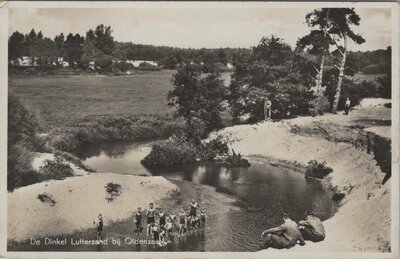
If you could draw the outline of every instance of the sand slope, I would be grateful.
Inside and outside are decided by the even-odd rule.
[[[174,184],[162,177],[148,177],[107,173],[96,173],[83,176],[70,177],[60,181],[52,181],[39,183],[17,189],[13,192],[8,194],[8,238],[18,240],[34,237],[42,237],[56,235],[63,233],[71,233],[76,230],[81,230],[92,227],[93,221],[97,219],[97,214],[102,213],[105,225],[113,221],[129,217],[139,206],[147,208],[150,201],[156,203],[161,199],[179,190]],[[121,195],[111,202],[107,202],[105,186],[110,182],[121,184]],[[43,193],[50,194],[56,203],[53,207],[48,203],[41,202],[37,197]]]
[[[382,107],[370,107],[366,108],[360,108],[347,116],[341,114],[316,117],[307,117],[279,122],[266,122],[255,125],[243,125],[226,128],[218,133],[234,141],[230,145],[235,151],[240,152],[244,155],[260,155],[275,159],[296,162],[306,165],[308,161],[314,159],[327,162],[328,166],[332,167],[334,171],[325,181],[339,190],[343,190],[350,185],[354,187],[342,202],[342,206],[334,217],[325,222],[327,235],[326,240],[321,243],[295,247],[296,251],[339,251],[343,252],[350,251],[386,251],[390,246],[390,181],[383,186],[380,184],[384,176],[373,157],[364,151],[356,149],[350,144],[330,141],[320,136],[312,136],[298,135],[290,132],[291,126],[296,125],[300,127],[308,126],[317,121],[340,125],[351,125],[362,117],[390,118],[390,109]]]

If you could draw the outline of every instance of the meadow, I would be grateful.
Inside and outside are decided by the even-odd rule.
[[[36,113],[41,121],[49,128],[69,126],[78,122],[93,121],[109,117],[117,118],[130,115],[170,114],[175,110],[167,106],[167,92],[173,88],[170,81],[176,70],[163,70],[161,71],[135,71],[133,75],[121,76],[83,75],[61,76],[10,76],[9,81],[9,93],[16,96],[32,111]],[[224,72],[221,76],[225,81],[227,85],[231,74]]]
[[[164,70],[155,72],[145,71],[136,73],[128,76],[97,76],[85,75],[71,76],[11,77],[9,80],[9,92],[17,97],[21,100],[45,122],[50,128],[70,125],[72,123],[89,120],[95,120],[101,117],[118,117],[129,114],[156,114],[172,112],[173,110],[167,106],[167,93],[172,88],[170,79],[175,70]]]
[[[93,143],[110,140],[134,140],[134,141],[165,138],[182,129],[184,121],[173,117],[174,108],[168,107],[167,102],[168,91],[172,89],[171,78],[176,70],[164,70],[160,71],[135,71],[134,74],[123,76],[80,75],[18,76],[9,76],[9,93],[19,98],[30,111],[35,113],[42,127],[42,132],[48,135],[47,141],[53,147],[59,150],[70,151],[85,143]],[[220,76],[225,80],[225,84],[229,83],[230,73],[224,73]]]

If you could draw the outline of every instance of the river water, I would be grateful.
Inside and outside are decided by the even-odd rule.
[[[211,186],[213,191],[229,195],[235,201],[228,205],[229,209],[209,207],[206,229],[200,233],[189,237],[183,242],[175,242],[164,249],[168,250],[195,251],[257,251],[261,243],[260,234],[264,229],[278,225],[282,223],[281,214],[286,211],[297,221],[304,218],[304,212],[311,209],[324,220],[331,216],[332,210],[331,193],[321,186],[320,182],[306,181],[302,173],[266,163],[256,162],[249,158],[252,165],[248,168],[228,168],[218,165],[186,165],[167,170],[159,170],[151,171],[140,165],[140,160],[150,151],[151,143],[123,143],[106,143],[82,147],[73,153],[86,163],[102,172],[110,172],[122,174],[149,175],[161,175],[168,179],[188,181],[198,185],[204,185]],[[147,250],[139,247],[133,250]]]

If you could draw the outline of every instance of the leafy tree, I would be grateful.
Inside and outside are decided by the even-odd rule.
[[[34,29],[32,29],[29,34],[28,33],[25,37],[25,40],[27,48],[27,54],[28,54],[30,58],[31,66],[35,65],[38,52],[39,38]]]
[[[15,31],[10,37],[8,41],[8,51],[9,59],[14,60],[15,60],[22,57],[24,53],[24,50],[25,38],[23,34],[17,31]]]
[[[324,69],[326,55],[329,54],[329,45],[331,44],[331,40],[327,32],[327,27],[329,19],[330,11],[329,9],[324,9],[322,10],[316,10],[306,15],[306,21],[309,27],[317,27],[317,29],[312,31],[307,35],[301,38],[297,42],[297,49],[305,50],[312,55],[317,56],[317,63],[319,63],[319,69],[317,69],[315,65],[314,68],[317,73],[314,77],[316,92],[316,96],[314,104],[314,115],[321,113],[320,100],[322,93],[322,88]]]
[[[65,38],[63,33],[59,33],[61,34],[55,36],[54,40],[56,55],[58,57],[65,57]],[[58,64],[58,59],[57,62]]]
[[[234,57],[235,69],[232,75],[229,90],[228,99],[233,115],[233,119],[237,122],[239,116],[246,114],[250,115],[250,122],[261,121],[264,117],[263,105],[267,97],[272,102],[273,116],[280,118],[290,115],[307,113],[309,108],[309,103],[311,96],[310,88],[309,69],[304,69],[309,67],[309,62],[305,58],[295,54],[285,42],[273,36],[269,38],[263,38],[258,46],[253,48],[253,53],[249,56],[238,56]],[[281,59],[277,58],[276,53],[281,53]]]
[[[112,31],[111,26],[105,26],[102,24],[97,26],[94,32],[95,38],[95,47],[107,55],[111,55],[113,51],[114,47],[114,40],[112,36],[111,37]],[[91,34],[90,37],[92,36]]]
[[[224,85],[222,80],[217,73],[213,72],[205,77],[201,78],[199,82],[199,86],[201,102],[201,107],[198,118],[205,122],[208,132],[222,127],[222,122],[220,114],[223,110],[222,102],[224,101],[226,94]]]
[[[187,134],[190,138],[193,127],[193,122],[195,119],[205,123],[208,131],[221,127],[222,123],[220,113],[223,109],[222,105],[225,95],[225,90],[223,84],[223,80],[220,79],[218,74],[214,72],[203,77],[195,66],[187,64],[184,64],[178,68],[177,73],[172,76],[172,83],[174,87],[168,94],[168,105],[176,108],[176,115],[181,117],[185,120],[187,128]]]
[[[179,67],[176,73],[172,77],[172,83],[174,87],[168,94],[168,105],[171,106],[176,107],[176,115],[184,118],[186,122],[188,128],[191,128],[193,119],[201,107],[201,102],[199,96],[199,83],[200,74],[193,66],[189,65],[184,65]]]
[[[84,37],[80,36],[78,33],[74,35],[72,33],[68,34],[64,44],[65,48],[66,57],[69,63],[70,67],[75,68],[80,64],[81,58],[83,54],[83,51]]]
[[[57,60],[57,52],[55,44],[50,38],[45,37],[45,38],[41,40],[40,44],[38,46],[38,65],[42,67],[49,67],[53,65]]]
[[[329,20],[329,27],[328,32],[331,36],[333,42],[337,48],[342,57],[339,68],[337,67],[339,71],[339,77],[334,100],[332,108],[332,112],[336,113],[340,97],[341,88],[344,76],[344,72],[346,63],[346,59],[348,55],[348,40],[351,40],[358,44],[361,44],[365,42],[365,40],[362,36],[357,34],[352,30],[352,26],[358,26],[360,23],[360,18],[358,14],[354,11],[354,8],[331,8],[330,10],[331,14]],[[339,41],[342,41],[343,45],[340,45]]]
[[[256,47],[253,47],[253,51],[252,58],[258,61],[264,61],[267,65],[272,66],[282,65],[290,61],[292,57],[293,53],[290,46],[286,43],[280,38],[273,35],[269,37],[263,37],[260,42]]]

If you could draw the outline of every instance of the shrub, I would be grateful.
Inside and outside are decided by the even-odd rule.
[[[203,161],[209,161],[214,159],[217,155],[221,156],[228,155],[229,148],[227,142],[220,136],[218,136],[218,137],[206,143],[202,144],[202,145],[199,150],[199,154],[198,157]]]
[[[32,166],[33,154],[27,149],[23,146],[19,145],[12,145],[8,146],[7,167],[7,187],[8,191],[12,191],[16,188],[29,185],[40,181],[40,176],[37,171],[33,170]]]
[[[68,164],[64,163],[58,159],[56,157],[56,160],[47,160],[45,161],[45,165],[40,168],[39,170],[41,181],[52,180],[50,179],[61,180],[67,178],[65,177],[73,176],[73,170]]]
[[[52,195],[45,193],[41,193],[43,194],[39,194],[37,197],[40,201],[44,203],[48,203],[50,206],[54,206],[56,203],[57,202],[53,199]]]
[[[243,158],[240,153],[236,154],[236,153],[232,148],[232,155],[228,154],[228,155],[224,163],[225,166],[232,167],[249,167],[250,165],[250,164],[247,159]]]
[[[110,202],[116,199],[117,196],[120,196],[121,192],[121,186],[120,184],[109,182],[111,183],[107,183],[106,187],[105,185],[106,193],[106,199],[109,203]]]
[[[176,166],[174,165],[184,164],[196,161],[198,150],[192,143],[184,141],[178,140],[176,136],[162,144],[153,144],[151,151],[141,162],[144,166],[151,168],[168,167]]]
[[[94,172],[97,171],[93,168],[84,164],[80,159],[73,155],[67,152],[60,151],[56,151],[54,154],[56,158],[57,157],[62,158],[85,170],[89,172]]]
[[[313,178],[322,179],[332,172],[333,172],[333,169],[327,166],[326,165],[326,161],[320,162],[319,162],[315,160],[312,160],[308,162],[308,165],[306,169],[305,177],[308,178]]]

